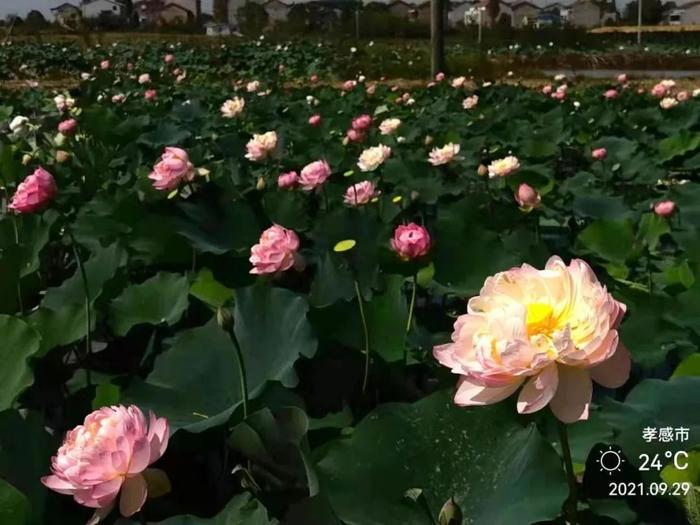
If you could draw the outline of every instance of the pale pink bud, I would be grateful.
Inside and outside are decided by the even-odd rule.
[[[515,199],[522,209],[530,210],[540,205],[541,201],[541,197],[537,191],[526,183],[521,183],[518,188],[515,194]]]
[[[674,214],[676,210],[676,205],[673,201],[669,200],[665,200],[656,203],[653,207],[655,213],[659,216],[664,217],[668,217]]]
[[[104,60],[100,62],[100,67],[102,70],[106,70],[110,68],[110,64],[109,60]]]
[[[280,189],[292,189],[298,185],[299,177],[296,171],[290,171],[292,172],[283,173],[278,176],[277,184]]]
[[[445,78],[445,74],[442,72],[438,72],[435,76],[435,81],[438,82],[442,82]]]
[[[607,154],[607,150],[604,148],[597,148],[592,151],[592,158],[596,160],[602,160],[606,158]]]
[[[308,121],[309,125],[313,126],[317,126],[321,124],[322,119],[321,115],[317,114],[315,114],[310,117],[309,117]]]
[[[175,60],[175,56],[172,54],[166,54],[164,57],[164,62],[167,64],[172,64]]]
[[[372,120],[371,116],[367,114],[364,114],[357,117],[352,120],[352,129],[359,132],[363,132],[370,128],[371,124],[372,124]]]
[[[609,100],[611,100],[617,98],[618,94],[619,94],[617,90],[615,89],[610,89],[604,92],[604,97]]]
[[[149,89],[144,92],[144,99],[147,101],[151,102],[156,100],[157,98],[157,91],[154,89]]]
[[[61,134],[66,135],[70,135],[74,133],[78,124],[76,120],[71,118],[63,121],[58,124],[58,130]]]

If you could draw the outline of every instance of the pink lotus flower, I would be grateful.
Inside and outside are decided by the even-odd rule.
[[[172,54],[166,54],[164,57],[164,62],[167,64],[172,64],[175,60],[175,56]]]
[[[193,180],[195,176],[195,171],[193,166],[186,151],[180,148],[174,147],[166,147],[160,161],[154,166],[153,171],[149,176],[152,181],[155,189],[161,191],[171,191],[177,188],[181,183]]]
[[[76,120],[71,118],[60,122],[58,126],[58,130],[60,134],[66,135],[70,135],[74,133],[78,123]]]
[[[311,83],[315,83],[318,82],[318,76],[316,74],[312,74],[314,75],[311,75],[310,80]]]
[[[541,202],[541,195],[533,188],[525,183],[521,183],[518,188],[515,194],[515,200],[523,210],[528,211],[539,206]]]
[[[369,129],[372,123],[372,119],[370,115],[364,114],[353,119],[351,125],[352,129],[359,132],[363,132]]]
[[[157,91],[154,89],[149,89],[144,92],[144,99],[147,101],[152,102],[157,100]]]
[[[478,95],[471,95],[473,96],[466,97],[463,101],[462,105],[464,109],[469,110],[475,108],[478,104],[479,99]]]
[[[553,89],[552,85],[548,84],[547,84],[542,87],[542,92],[543,94],[548,96],[552,93]]]
[[[353,207],[357,207],[368,203],[379,194],[373,182],[366,180],[355,184],[347,188],[344,195],[344,203],[349,206]]]
[[[671,216],[675,213],[676,209],[676,205],[673,201],[669,200],[664,200],[654,204],[653,209],[656,215],[663,217],[667,217]]]
[[[496,160],[490,163],[488,167],[488,173],[490,178],[507,176],[515,172],[520,168],[519,159],[516,157],[511,155],[501,159]]]
[[[292,266],[301,264],[297,253],[300,243],[298,236],[294,231],[286,229],[278,225],[273,225],[262,233],[258,244],[254,245],[251,249],[251,255],[249,259],[253,266],[250,272],[252,274],[273,274],[290,269]]]
[[[397,118],[389,118],[382,121],[379,125],[379,130],[382,135],[390,135],[396,132],[401,124],[401,120]]]
[[[619,93],[616,89],[610,89],[604,92],[604,97],[609,100],[611,100],[617,98]]]
[[[613,298],[584,261],[575,259],[568,266],[558,257],[551,257],[542,271],[526,264],[487,278],[479,295],[468,300],[468,314],[459,317],[455,324],[451,343],[434,347],[434,357],[460,377],[454,403],[461,406],[492,404],[504,399],[521,388],[517,404],[518,413],[532,413],[549,405],[555,416],[566,424],[587,418],[592,392],[592,379],[607,388],[617,388],[627,381],[630,370],[630,355],[619,342],[618,328],[627,307]]]
[[[254,134],[252,139],[246,145],[247,152],[245,156],[248,160],[258,162],[264,160],[270,156],[275,152],[277,145],[277,134],[273,131],[269,131],[262,134]]]
[[[122,104],[126,99],[126,95],[119,93],[121,94],[114,94],[112,98],[112,102],[115,104]]]
[[[566,99],[567,94],[566,90],[560,90],[558,89],[550,95],[551,98],[555,100],[562,101]]]
[[[408,260],[419,258],[427,254],[431,245],[431,238],[426,228],[414,223],[410,223],[406,225],[399,225],[395,230],[394,235],[391,241],[391,246],[401,259]]]
[[[444,165],[449,163],[455,159],[459,153],[460,149],[460,145],[451,143],[449,143],[441,148],[433,148],[429,154],[428,162],[434,166]],[[427,136],[426,138],[426,144],[427,142]]]
[[[683,102],[687,101],[690,97],[688,91],[684,90],[677,93],[676,98],[679,102]]]
[[[50,173],[41,167],[39,167],[21,183],[18,186],[8,208],[17,214],[33,213],[42,209],[53,199],[57,192],[57,186],[53,177]]]
[[[652,88],[651,92],[652,96],[656,97],[657,98],[663,98],[665,95],[666,97],[667,89],[662,83],[658,83]]]
[[[83,424],[76,427],[67,434],[56,456],[52,458],[51,475],[42,478],[42,484],[58,493],[72,496],[79,505],[97,509],[90,523],[95,523],[107,516],[117,503],[117,498],[120,492],[119,511],[125,517],[131,516],[140,510],[146,501],[148,489],[146,478],[143,474],[147,467],[159,459],[166,450],[169,437],[169,427],[166,418],[157,418],[151,411],[148,421],[139,408],[133,405],[128,407],[120,406],[105,407],[93,412],[86,417]]]
[[[369,84],[366,88],[366,91],[367,95],[371,96],[375,94],[376,90],[376,84],[372,83],[373,84]]]
[[[445,78],[445,74],[442,72],[438,72],[435,76],[435,81],[438,82],[442,82]]]
[[[331,173],[331,169],[328,163],[324,160],[319,160],[306,165],[302,170],[299,179],[300,184],[302,189],[306,191],[311,191],[320,186],[327,180]]]
[[[109,60],[104,60],[100,62],[100,67],[102,70],[106,70],[110,68],[110,64]]]
[[[309,117],[308,121],[309,125],[314,126],[314,127],[320,125],[322,118],[319,114],[316,114]]]
[[[592,158],[596,160],[602,160],[606,158],[607,154],[607,150],[604,148],[597,148],[592,151]]]
[[[351,128],[347,130],[346,135],[347,139],[352,142],[360,142],[364,141],[366,135],[362,132]]]
[[[351,91],[355,88],[357,84],[357,80],[347,80],[342,84],[341,89],[344,91]]]
[[[391,153],[391,148],[385,145],[379,145],[379,146],[367,148],[361,154],[356,165],[364,172],[374,171],[390,157]]]
[[[147,73],[143,73],[145,74],[141,74],[138,78],[138,83],[142,85],[147,84],[151,82],[151,78],[149,74]]]
[[[284,173],[278,176],[277,184],[280,189],[292,189],[297,186],[299,181],[299,177],[296,171],[289,171],[291,172]]]
[[[246,86],[246,88],[247,92],[252,93],[258,91],[258,90],[260,86],[260,82],[256,80],[253,81],[249,82],[248,82]]]
[[[627,75],[623,73],[617,76],[617,82],[620,84],[626,84],[628,80]]]

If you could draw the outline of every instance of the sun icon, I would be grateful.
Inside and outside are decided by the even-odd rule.
[[[600,472],[607,472],[610,476],[614,472],[620,472],[622,465],[625,461],[618,450],[616,450],[610,445],[607,450],[601,450],[599,458],[595,461],[600,465]]]

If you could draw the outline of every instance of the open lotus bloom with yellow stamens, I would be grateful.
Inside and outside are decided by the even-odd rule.
[[[629,353],[620,342],[617,329],[626,310],[625,305],[615,300],[600,283],[587,263],[575,258],[568,266],[558,257],[552,257],[542,271],[526,264],[487,278],[479,295],[469,300],[467,314],[459,317],[455,323],[451,343],[434,347],[434,355],[439,362],[461,376],[454,402],[461,406],[484,405],[501,401],[521,388],[517,403],[518,413],[532,413],[549,405],[556,417],[567,424],[587,418],[592,392],[592,380],[609,388],[620,387],[628,378],[631,364]]]

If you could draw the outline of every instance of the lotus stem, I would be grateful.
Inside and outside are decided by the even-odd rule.
[[[577,504],[578,500],[577,491],[577,483],[573,467],[567,427],[565,423],[557,420],[558,427],[564,462],[569,488],[569,496],[565,503],[564,507],[566,519],[570,525],[578,525]]]
[[[359,311],[363,327],[364,339],[364,345],[365,361],[364,372],[362,388],[363,395],[366,391],[368,383],[370,356],[369,333],[363,305],[363,301],[360,290],[358,281],[355,278],[354,282]]]
[[[89,286],[86,273],[83,262],[80,256],[77,243],[69,226],[66,226],[66,231],[70,240],[72,249],[77,266],[80,273],[84,291],[85,299],[86,327],[86,348],[83,360],[87,360],[90,356],[92,347],[91,336],[91,319],[92,315],[91,310],[91,304]],[[86,381],[89,387],[91,385],[91,373],[89,367],[85,366],[86,376]]]
[[[24,311],[22,294],[21,283],[21,275],[18,275],[16,284],[17,296],[19,311],[20,315],[23,315]],[[16,218],[14,214],[11,215],[12,219],[11,220],[14,232],[16,246],[20,247],[20,243],[19,232],[16,221]]]
[[[412,288],[411,299],[409,305],[408,315],[405,333],[406,333],[407,338],[412,324],[413,315],[415,304],[417,285],[417,274],[414,274],[412,280]],[[407,367],[408,363],[408,351],[407,340],[404,343],[404,367]]]

